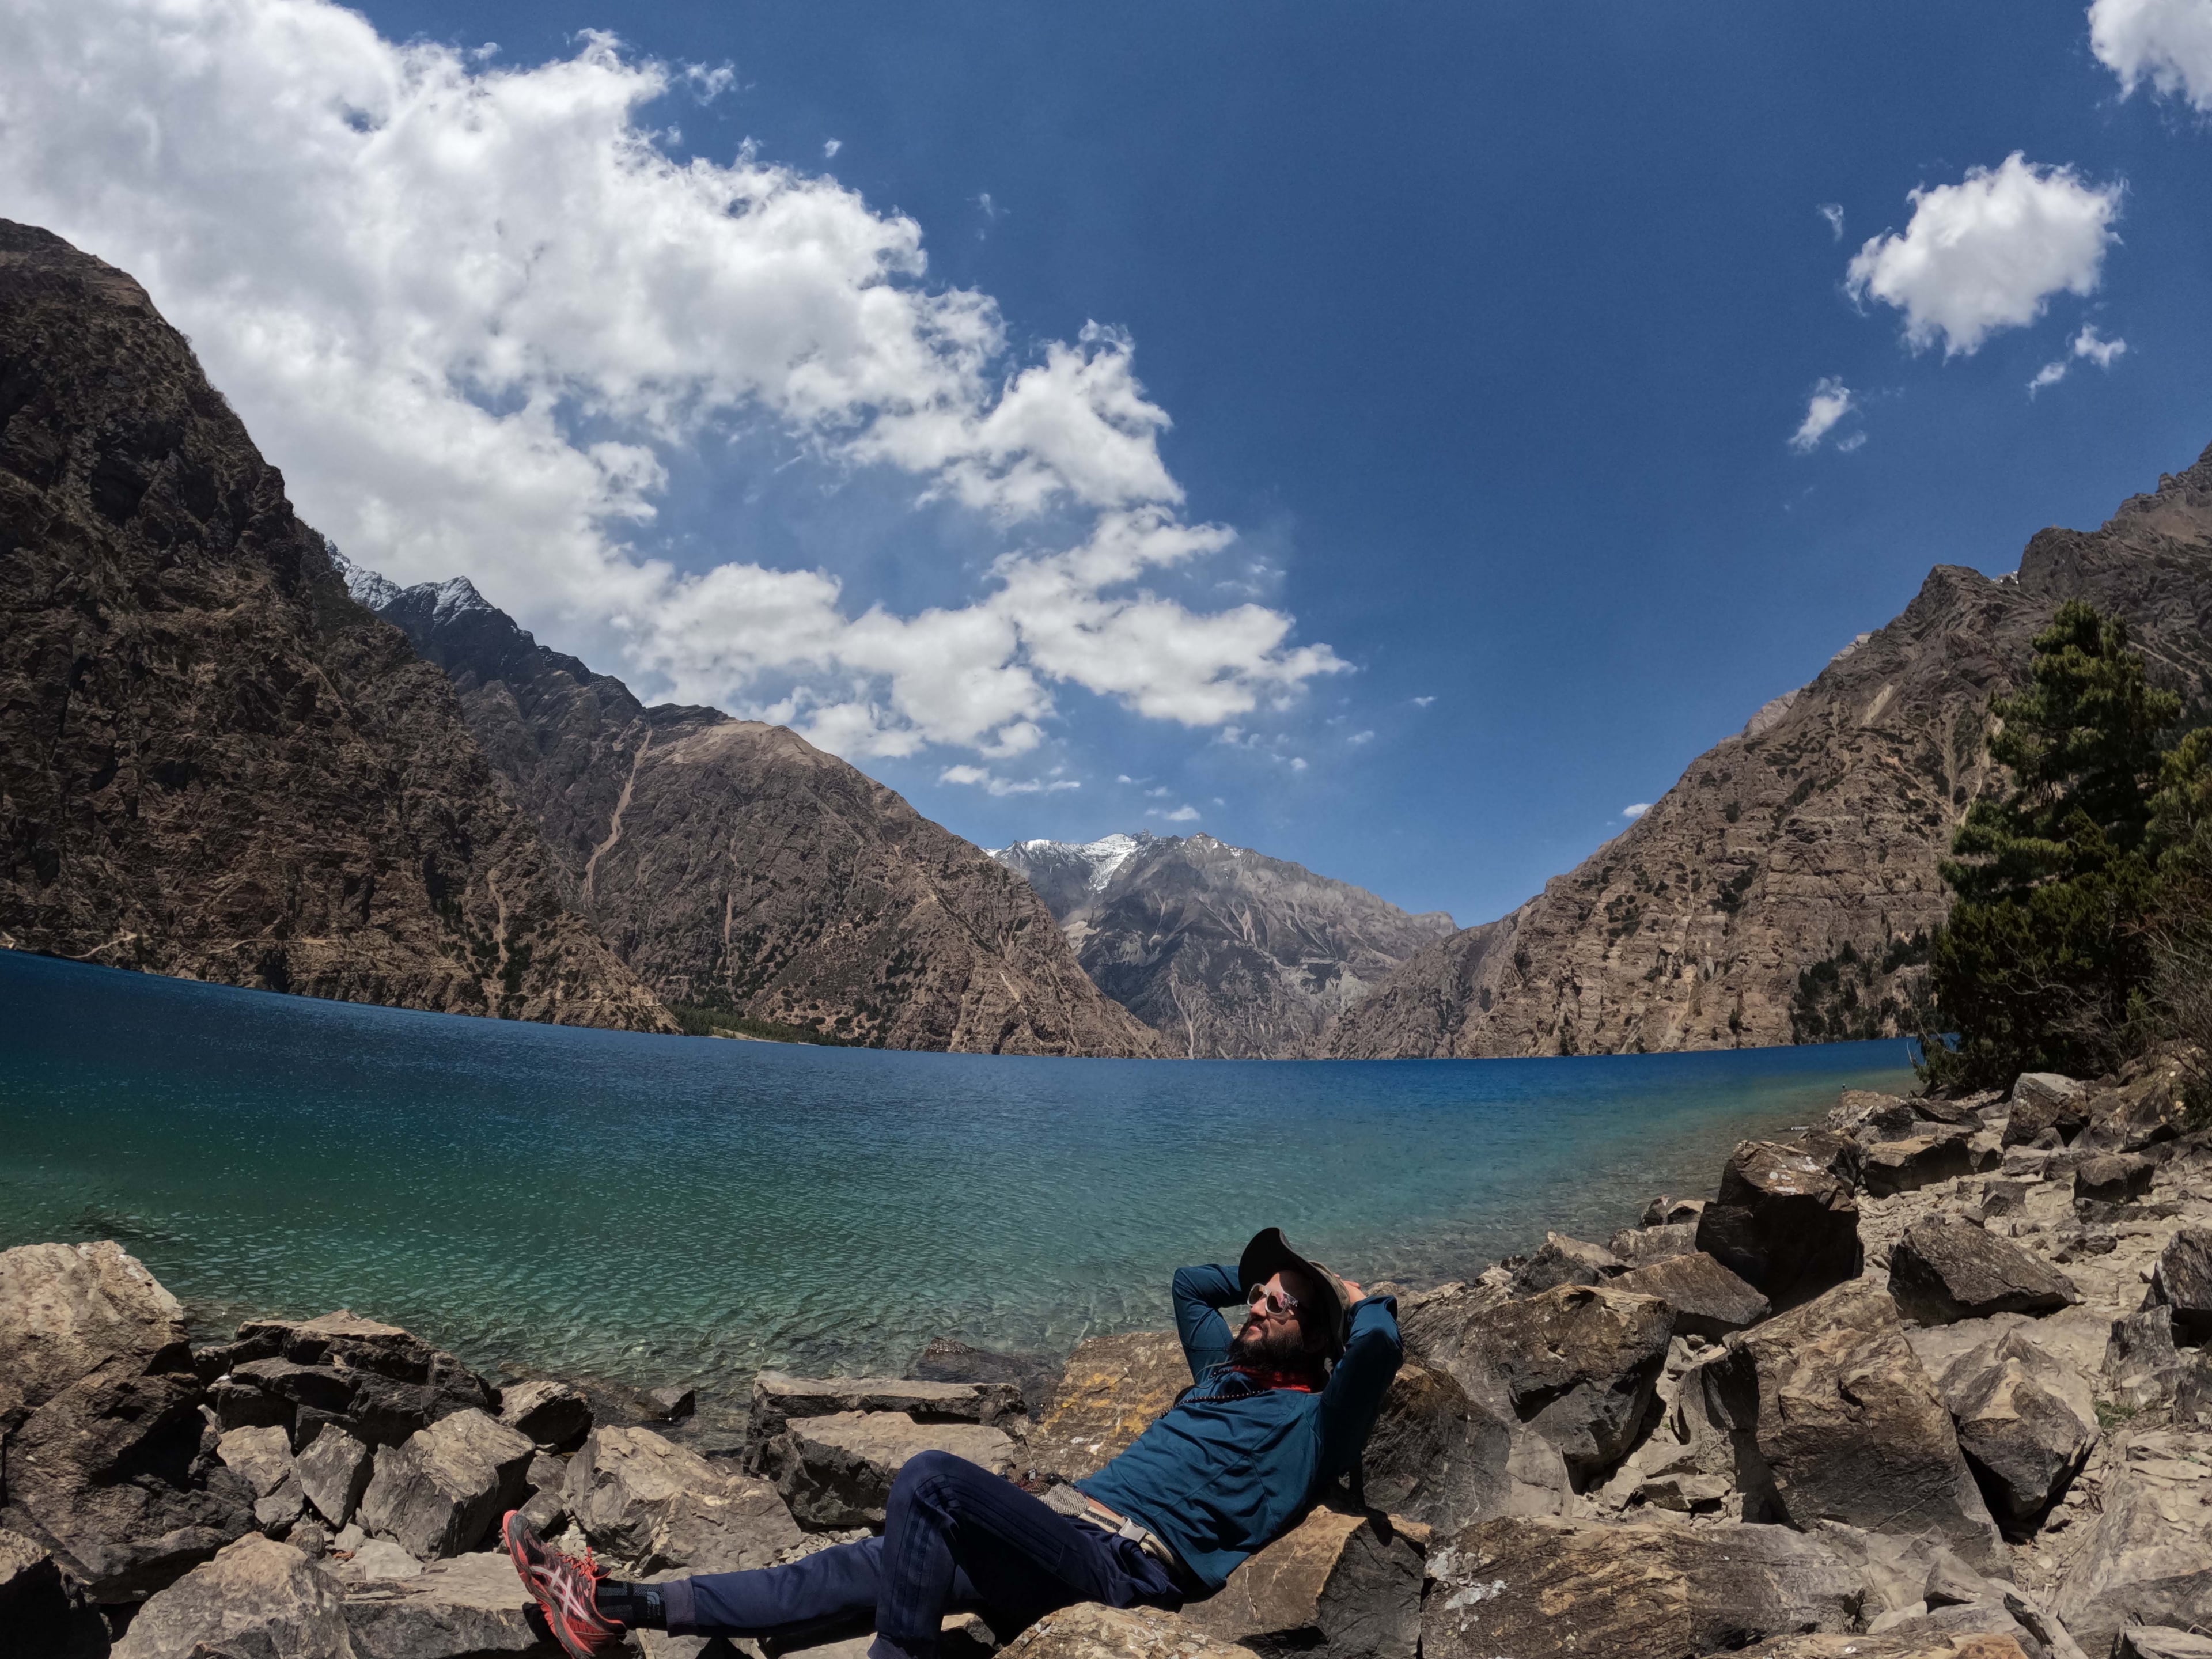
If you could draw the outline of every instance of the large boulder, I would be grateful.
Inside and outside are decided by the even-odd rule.
[[[1954,1131],[1914,1135],[1901,1139],[1873,1143],[1864,1146],[1860,1168],[1860,1182],[1869,1196],[1883,1199],[1973,1173],[1981,1166],[1971,1135]]]
[[[385,1446],[377,1452],[374,1474],[359,1502],[359,1516],[365,1530],[390,1538],[419,1560],[457,1555],[476,1547],[506,1510],[520,1504],[523,1479],[536,1448],[527,1437],[477,1410],[465,1410],[439,1419],[398,1446]]]
[[[1422,1659],[1689,1659],[1790,1632],[1855,1630],[1862,1589],[1856,1577],[1819,1543],[1782,1527],[1726,1524],[1693,1528],[1674,1525],[1623,1525],[1532,1517],[1488,1521],[1431,1547],[1422,1621]]]
[[[1696,1245],[1783,1308],[1808,1299],[1858,1273],[1861,1259],[1857,1210],[1850,1182],[1834,1173],[1827,1158],[1801,1146],[1747,1140],[1737,1146],[1723,1170],[1718,1194],[1699,1216]]]
[[[2009,1097],[2009,1114],[2002,1139],[2004,1146],[2033,1144],[2051,1132],[2060,1142],[2071,1142],[2089,1123],[2089,1091],[2085,1085],[2056,1073],[2025,1073],[2016,1080]]]
[[[2003,1546],[1961,1454],[1952,1419],[1934,1383],[1909,1346],[1893,1303],[1883,1289],[1860,1279],[1728,1340],[1724,1353],[1700,1370],[1716,1417],[1729,1426],[1738,1455],[1738,1486],[1773,1518],[1802,1528],[1829,1520],[1879,1533],[1935,1535],[1978,1570],[1999,1560]]]
[[[757,1469],[767,1445],[795,1420],[836,1415],[896,1413],[919,1422],[975,1424],[994,1427],[1019,1419],[1024,1406],[1018,1387],[1008,1382],[953,1382],[872,1377],[804,1378],[771,1370],[757,1374],[753,1386],[746,1443],[746,1466]]]
[[[2193,1344],[2212,1342],[2212,1229],[2194,1226],[2179,1229],[2163,1248],[2154,1268],[2145,1306],[2170,1308],[2172,1330],[2177,1341]]]
[[[2074,1167],[2073,1195],[2077,1202],[2122,1204],[2139,1200],[2149,1192],[2158,1165],[2154,1159],[2136,1154],[2110,1153],[2087,1158]]]
[[[1607,1248],[1554,1231],[1547,1233],[1544,1243],[1512,1275],[1511,1295],[1523,1297],[1565,1285],[1595,1285],[1621,1272],[1626,1265]]]
[[[1072,1480],[1091,1474],[1129,1446],[1152,1421],[1166,1411],[1193,1379],[1179,1340],[1173,1334],[1133,1333],[1085,1340],[1070,1356],[1056,1392],[1028,1437],[1026,1461],[1036,1470]]]
[[[0,1528],[0,1655],[9,1659],[64,1652],[71,1610],[60,1569],[49,1553],[36,1541],[20,1534]]]
[[[1696,1250],[1697,1221],[1693,1218],[1684,1222],[1623,1229],[1615,1232],[1608,1241],[1608,1250],[1630,1270],[1692,1253]]]
[[[1461,1351],[1449,1368],[1477,1400],[1501,1401],[1515,1416],[1557,1448],[1578,1486],[1600,1475],[1626,1453],[1644,1421],[1671,1338],[1674,1311],[1662,1300],[1609,1287],[1568,1285],[1492,1307],[1469,1322]]]
[[[296,1548],[258,1536],[239,1540],[145,1601],[113,1650],[113,1659],[357,1659],[349,1638],[337,1584]]]
[[[1399,1293],[1398,1323],[1406,1355],[1433,1366],[1449,1369],[1456,1363],[1477,1319],[1509,1299],[1510,1273],[1493,1267],[1484,1278],[1472,1282],[1451,1282],[1425,1291]]]
[[[2007,1313],[2044,1314],[2081,1301],[2072,1280],[2011,1242],[1956,1215],[1941,1214],[1910,1226],[1891,1253],[1889,1290],[1904,1316],[1924,1326]]]
[[[999,1429],[971,1422],[921,1423],[898,1412],[855,1412],[792,1419],[762,1454],[762,1472],[772,1480],[796,1522],[817,1531],[883,1526],[890,1487],[908,1458],[930,1449],[950,1453],[1001,1475],[1014,1473],[1018,1443]]]
[[[216,1454],[226,1466],[245,1480],[253,1493],[255,1522],[259,1531],[282,1538],[301,1513],[306,1498],[291,1451],[289,1432],[282,1427],[276,1425],[232,1430],[220,1436]]]
[[[351,1520],[374,1471],[374,1450],[340,1427],[326,1425],[294,1462],[306,1500],[331,1528],[343,1528]]]
[[[95,1602],[138,1601],[209,1557],[252,1525],[251,1488],[203,1450],[202,1387],[192,1365],[180,1306],[142,1264],[110,1241],[79,1244],[30,1244],[0,1252],[0,1462],[4,1473],[0,1523],[35,1540]]]
[[[2078,1473],[2099,1436],[2093,1389],[2087,1377],[2019,1331],[2013,1330],[1961,1357],[1943,1371],[1938,1386],[1956,1426],[1960,1447],[2002,1528],[2016,1539],[2031,1536]]]
[[[540,1633],[542,1620],[531,1615],[534,1604],[504,1551],[489,1551],[429,1563],[416,1575],[378,1578],[345,1588],[341,1608],[356,1659],[493,1659],[511,1654],[527,1659],[559,1659],[562,1649]]]
[[[1716,1418],[1706,1395],[1701,1369],[1720,1355],[1711,1348],[1694,1360],[1685,1352],[1670,1352],[1668,1372],[1663,1373],[1659,1390],[1666,1408],[1659,1421],[1593,1498],[1601,1510],[1626,1512],[1642,1509],[1744,1520],[1742,1495],[1736,1487],[1736,1454],[1728,1426]]]
[[[769,1481],[721,1468],[646,1429],[600,1426],[593,1431],[568,1464],[562,1499],[592,1547],[622,1571],[641,1576],[668,1572],[708,1573],[748,1570],[773,1565],[781,1552],[799,1547],[804,1536]]]
[[[1514,1431],[1498,1413],[1474,1401],[1450,1373],[1410,1358],[1402,1363],[1384,1397],[1362,1457],[1364,1501],[1382,1510],[1450,1532],[1480,1520],[1510,1512],[1514,1489],[1510,1467]]]
[[[1215,1595],[1185,1606],[1184,1620],[1204,1634],[1267,1654],[1311,1654],[1324,1659],[1413,1659],[1419,1645],[1424,1571],[1423,1551],[1384,1516],[1320,1510],[1239,1566]]]
[[[1040,1619],[1000,1651],[1004,1659],[1253,1659],[1252,1650],[1223,1643],[1203,1633],[1184,1619],[1151,1608],[1117,1609],[1087,1601],[1064,1608]]]
[[[1636,1268],[1613,1281],[1614,1289],[1661,1298],[1674,1310],[1674,1332],[1716,1340],[1767,1317],[1771,1310],[1767,1298],[1711,1255],[1694,1250]]]
[[[592,1425],[592,1408],[582,1390],[566,1382],[547,1379],[523,1382],[502,1390],[500,1419],[529,1437],[544,1450],[568,1451],[580,1444]]]
[[[2132,1436],[2104,1475],[2100,1512],[2059,1583],[2054,1611],[2086,1650],[2096,1655],[2107,1652],[2122,1626],[2131,1624],[2198,1626],[2212,1624],[2212,1434],[2166,1431]]]
[[[219,1412],[226,1426],[282,1420],[293,1427],[295,1447],[305,1447],[324,1423],[335,1422],[372,1445],[396,1445],[442,1418],[465,1410],[496,1411],[498,1398],[487,1382],[456,1358],[402,1329],[341,1310],[306,1321],[262,1320],[246,1322],[222,1352],[228,1370],[216,1390]]]

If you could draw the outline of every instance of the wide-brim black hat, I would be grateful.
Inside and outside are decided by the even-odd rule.
[[[1338,1277],[1292,1248],[1279,1227],[1267,1227],[1256,1233],[1243,1251],[1239,1264],[1240,1287],[1246,1292],[1285,1268],[1297,1270],[1318,1288],[1325,1306],[1318,1310],[1308,1306],[1300,1308],[1300,1326],[1310,1331],[1317,1321],[1323,1335],[1326,1352],[1332,1359],[1341,1354],[1347,1340],[1350,1301],[1346,1288]]]

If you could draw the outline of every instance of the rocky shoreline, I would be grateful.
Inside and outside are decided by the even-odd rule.
[[[1660,1659],[1737,1650],[1787,1659],[2205,1659],[2212,1649],[2212,1132],[2188,1129],[2169,1066],[2095,1084],[2030,1075],[2004,1097],[1923,1100],[1846,1091],[1823,1126],[1734,1150],[1711,1200],[1661,1199],[1602,1244],[1559,1235],[1466,1282],[1398,1291],[1407,1353],[1356,1481],[1238,1571],[1221,1593],[1174,1614],[1078,1607],[1018,1632],[951,1620],[947,1659],[1005,1649],[1009,1659]],[[177,1300],[117,1243],[23,1245],[0,1258],[0,1654],[117,1659],[454,1659],[554,1653],[492,1535],[500,1513],[520,1504],[551,1535],[634,1577],[672,1577],[784,1561],[880,1526],[890,1480],[908,1455],[940,1448],[1006,1473],[1080,1476],[1125,1447],[1187,1380],[1173,1336],[1144,1332],[1088,1340],[1061,1365],[933,1343],[903,1379],[757,1376],[743,1436],[684,1440],[691,1401],[542,1378],[499,1386],[408,1332],[343,1311],[307,1321],[251,1320],[228,1340],[193,1348]],[[635,1639],[653,1659],[756,1647],[647,1633]],[[864,1633],[781,1650],[859,1659]]]

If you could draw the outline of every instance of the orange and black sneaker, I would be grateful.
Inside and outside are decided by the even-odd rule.
[[[599,1613],[594,1590],[605,1574],[589,1551],[580,1562],[548,1547],[519,1510],[510,1510],[503,1519],[501,1531],[506,1547],[525,1586],[541,1606],[552,1634],[572,1659],[599,1659],[623,1644],[623,1628]]]

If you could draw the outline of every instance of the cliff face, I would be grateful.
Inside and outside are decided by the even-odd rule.
[[[902,797],[784,728],[732,719],[713,708],[643,705],[622,682],[543,647],[462,580],[402,590],[368,572],[356,572],[351,586],[453,679],[471,729],[546,839],[565,891],[641,977],[664,997],[895,1048],[1046,1054],[1156,1055],[1158,1039],[1088,981],[1036,895],[981,851],[917,813]]]
[[[538,836],[514,809],[461,720],[451,687],[392,629],[349,599],[318,535],[295,518],[281,479],[136,283],[46,232],[0,221],[0,944],[136,969],[356,1001],[642,1030],[674,1030],[665,1012],[562,901]]]
[[[1440,913],[1413,916],[1364,890],[1200,834],[1188,838],[1115,836],[1085,846],[1037,841],[1016,843],[991,855],[1026,876],[1051,908],[1087,974],[1106,994],[1164,1035],[1172,1051],[1193,1058],[1284,1058],[1306,1055],[1332,1017],[1359,1000],[1413,952],[1452,933],[1451,919]]]
[[[1324,1051],[1337,1057],[1481,1056],[1705,1048],[1889,1035],[1925,977],[1919,939],[1949,908],[1936,867],[1968,803],[1993,780],[1986,752],[1988,702],[2024,678],[2033,638],[2064,599],[2081,597],[2126,618],[2155,676],[2197,703],[2212,685],[2212,449],[2193,468],[2127,503],[2098,532],[2044,531],[2030,541],[2017,574],[1993,580],[1969,569],[1939,566],[1902,616],[1842,652],[1808,687],[1760,710],[1744,732],[1711,750],[1631,829],[1512,914],[1425,948],[1329,1031]]]

